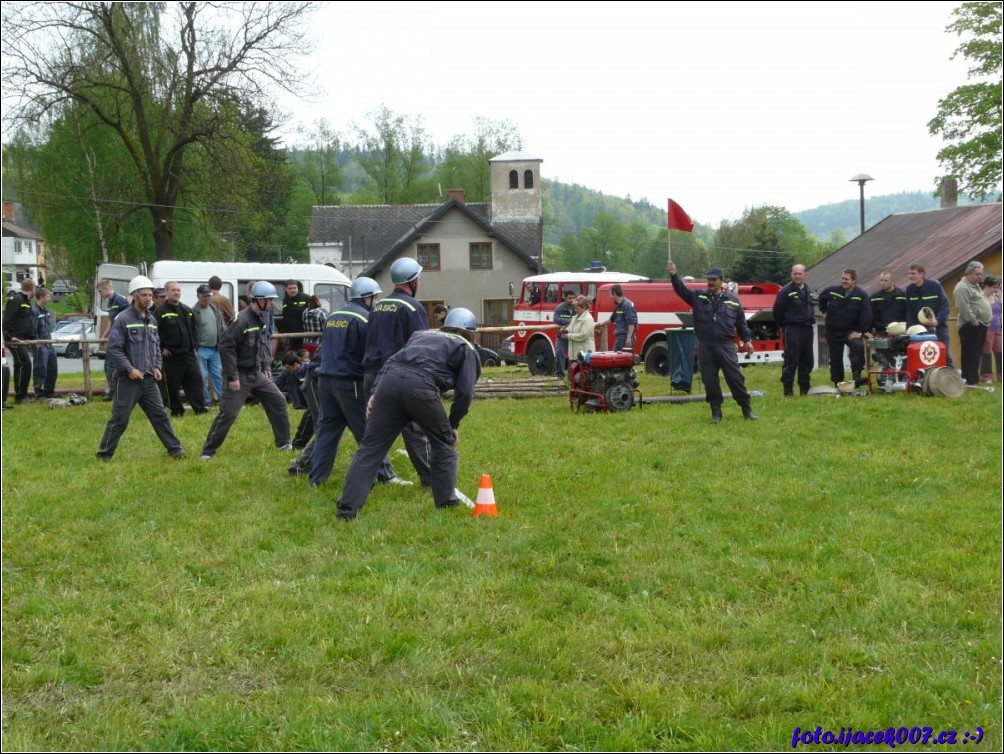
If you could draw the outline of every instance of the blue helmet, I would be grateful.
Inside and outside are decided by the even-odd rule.
[[[409,258],[399,258],[391,265],[391,279],[394,284],[398,285],[411,282],[418,278],[423,268],[418,264],[416,260]]]
[[[459,330],[476,331],[478,324],[476,317],[471,311],[465,308],[459,307],[451,310],[447,315],[443,323],[443,328],[450,328]]]
[[[253,284],[251,291],[251,298],[257,298],[278,299],[278,295],[274,286],[269,281],[258,281]]]
[[[365,297],[382,293],[378,283],[371,278],[365,277],[358,277],[352,282],[350,290],[350,299],[360,299]]]

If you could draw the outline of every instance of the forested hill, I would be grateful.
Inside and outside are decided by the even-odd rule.
[[[575,184],[565,184],[544,179],[545,212],[545,243],[557,244],[565,235],[577,235],[580,230],[589,227],[597,214],[604,211],[626,224],[638,223],[663,227],[666,221],[666,207],[654,205],[645,199],[639,201],[606,195],[601,192]],[[860,204],[858,198],[791,213],[803,223],[810,233],[821,240],[831,239],[837,230],[845,240],[858,235],[860,224]],[[866,197],[866,226],[871,227],[889,215],[932,210],[940,207],[940,199],[925,191],[916,191]],[[960,197],[960,205],[973,204],[970,200]],[[694,218],[700,232],[701,225],[700,218]]]

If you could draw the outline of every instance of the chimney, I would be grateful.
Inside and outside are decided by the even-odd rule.
[[[449,192],[449,196],[451,200],[455,200],[462,204],[466,204],[466,192],[462,189],[450,189]]]
[[[958,183],[957,179],[950,177],[946,177],[941,180],[940,192],[941,204],[941,209],[950,208],[955,208],[958,204]]]
[[[3,219],[13,222],[15,217],[15,213],[14,202],[9,200],[3,200]]]

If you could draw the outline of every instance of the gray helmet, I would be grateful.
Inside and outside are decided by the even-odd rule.
[[[269,281],[258,281],[252,286],[251,293],[251,298],[257,298],[278,299],[278,295],[274,286]]]
[[[459,330],[476,331],[478,326],[477,320],[474,314],[466,308],[459,307],[451,310],[447,315],[443,323],[443,328],[451,328]]]
[[[360,299],[365,297],[382,293],[378,283],[371,278],[365,277],[358,277],[352,283],[350,289],[350,299]]]
[[[418,264],[416,260],[409,258],[399,258],[391,265],[391,276],[392,282],[396,285],[407,283],[412,281],[418,278],[423,268]]]

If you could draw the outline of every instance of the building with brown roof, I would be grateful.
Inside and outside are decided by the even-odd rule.
[[[1002,204],[990,204],[943,208],[932,211],[891,215],[807,270],[809,284],[816,290],[838,283],[843,269],[852,268],[858,271],[858,284],[866,291],[873,293],[879,289],[879,274],[886,269],[893,270],[895,284],[901,288],[907,285],[907,270],[911,264],[920,263],[925,269],[925,277],[940,281],[952,303],[951,326],[953,340],[952,351],[958,353],[953,291],[969,261],[976,260],[984,265],[986,273],[1000,277],[1002,269]]]

